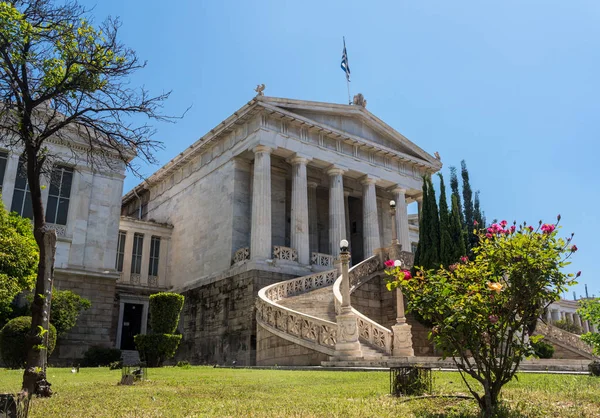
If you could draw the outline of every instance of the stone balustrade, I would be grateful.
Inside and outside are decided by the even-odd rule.
[[[580,336],[551,325],[543,323],[542,321],[538,321],[536,328],[536,333],[543,335],[550,340],[554,340],[555,341],[576,349],[580,351],[582,355],[593,359],[593,347],[582,341]]]
[[[233,262],[233,264],[239,263],[243,261],[251,259],[250,258],[250,248],[248,247],[244,247],[239,249],[234,253]]]
[[[274,334],[281,336],[298,344],[328,355],[333,355],[338,331],[336,323],[298,312],[280,305],[276,302],[284,298],[294,296],[324,287],[330,286],[335,282],[336,270],[330,270],[273,284],[264,288],[259,291],[256,307],[257,311],[257,321],[260,325]]]
[[[316,252],[312,252],[311,257],[311,264],[323,267],[333,267],[334,265],[334,258],[332,255],[321,253]]]
[[[50,223],[46,223],[46,228],[49,230],[54,229],[56,232],[57,237],[66,237],[67,235],[67,229],[66,225],[62,225]]]
[[[381,350],[388,355],[392,355],[392,348],[393,334],[391,330],[381,325],[364,315],[354,308],[352,308],[352,312],[357,318],[357,322],[360,340]],[[372,275],[380,270],[380,260],[379,256],[373,256],[352,267],[349,271],[350,290],[351,294],[355,290],[362,284],[370,279]],[[342,297],[340,288],[342,280],[342,275],[335,282],[333,287],[335,308],[337,313],[340,313],[340,309],[342,304]]]
[[[298,262],[298,254],[296,249],[288,247],[282,246],[273,246],[273,258],[276,259],[289,261],[293,261]]]

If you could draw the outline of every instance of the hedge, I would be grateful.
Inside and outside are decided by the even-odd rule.
[[[82,366],[87,367],[110,366],[111,363],[118,362],[121,360],[121,350],[114,348],[105,347],[99,346],[92,346],[84,353],[84,357],[83,359]]]
[[[184,297],[176,293],[163,292],[154,294],[149,297],[150,323],[153,333],[158,334],[173,334],[177,327],[179,320],[179,316],[184,303]]]
[[[537,342],[532,342],[531,345],[534,350],[536,356],[543,359],[547,359],[552,358],[555,350],[554,346],[544,341],[539,341]]]
[[[31,316],[23,316],[12,319],[4,326],[0,332],[0,352],[3,361],[7,367],[14,369],[25,368],[27,355],[26,342],[26,337],[31,328]],[[56,339],[57,333],[55,327],[50,324],[50,328],[48,342],[48,356],[52,353],[56,345]]]
[[[171,335],[173,334],[148,334],[146,335],[136,335],[134,339],[136,347],[140,354],[141,360],[146,362],[148,367],[161,367],[165,359],[173,358],[182,338],[182,334]]]

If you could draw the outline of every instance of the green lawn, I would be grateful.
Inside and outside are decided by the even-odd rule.
[[[366,417],[475,417],[478,409],[473,401],[450,398],[419,399],[407,402],[389,395],[389,374],[384,372],[347,372],[223,369],[208,367],[196,367],[186,368],[167,367],[160,369],[149,369],[149,380],[132,386],[117,386],[121,371],[110,371],[106,368],[81,369],[80,373],[73,375],[69,369],[50,368],[48,374],[56,394],[51,399],[34,399],[31,417],[163,417],[228,416],[309,417],[313,416]],[[503,395],[512,417],[600,417],[600,378],[566,375],[521,374],[518,380],[506,386]],[[454,394],[467,394],[458,373],[437,371],[434,375],[434,391],[435,395]],[[0,392],[13,392],[20,387],[21,371],[0,370]]]

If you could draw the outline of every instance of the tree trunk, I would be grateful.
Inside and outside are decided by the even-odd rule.
[[[34,234],[40,248],[40,258],[34,298],[32,305],[32,325],[27,340],[27,360],[26,367],[23,377],[23,383],[22,387],[30,396],[35,395],[49,398],[52,394],[51,385],[46,378],[47,351],[49,332],[50,300],[52,296],[53,274],[56,245],[56,230],[45,231],[45,225],[41,228],[36,228]]]

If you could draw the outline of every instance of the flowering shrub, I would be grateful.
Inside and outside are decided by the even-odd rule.
[[[566,240],[558,237],[557,225],[541,224],[536,229],[525,224],[507,226],[507,221],[501,221],[480,232],[474,231],[478,236],[479,246],[473,249],[474,260],[464,257],[457,263],[444,268],[426,271],[418,267],[414,276],[399,267],[386,264],[389,277],[388,290],[400,285],[407,300],[407,308],[434,325],[430,337],[444,357],[452,357],[471,393],[478,402],[485,416],[491,416],[496,408],[501,387],[511,380],[522,359],[534,354],[529,338],[548,303],[558,299],[567,286],[575,284],[576,275],[563,273],[562,269],[569,264],[567,260],[576,249],[571,243],[573,235]],[[465,379],[465,374],[475,379],[481,385],[482,393]]]
[[[578,313],[582,318],[583,320],[587,320],[596,327],[597,332],[589,332],[582,335],[582,339],[594,348],[594,354],[599,355],[600,357],[600,332],[597,331],[600,329],[600,298],[591,298],[580,301],[580,308],[578,309]]]

